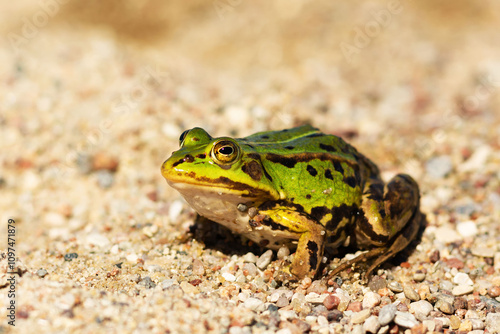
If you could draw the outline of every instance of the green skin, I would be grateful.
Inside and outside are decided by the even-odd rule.
[[[180,139],[180,147],[162,166],[162,174],[171,186],[177,189],[199,214],[253,240],[261,246],[276,249],[285,246],[296,248],[291,265],[282,269],[296,279],[316,276],[326,247],[339,247],[349,236],[349,243],[360,249],[369,251],[337,267],[331,275],[335,274],[357,262],[376,257],[366,273],[368,277],[374,269],[408,245],[416,236],[422,221],[422,216],[419,210],[419,191],[417,183],[408,175],[398,174],[387,185],[382,181],[377,166],[338,136],[324,134],[307,125],[286,130],[263,132],[239,139],[226,137],[212,138],[204,129],[196,128],[184,132]]]

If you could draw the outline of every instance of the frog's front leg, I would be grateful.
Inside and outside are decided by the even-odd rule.
[[[396,175],[386,186],[380,179],[370,179],[366,185],[366,190],[363,194],[361,207],[363,215],[357,221],[355,228],[355,242],[357,247],[361,249],[369,249],[369,251],[336,268],[333,275],[355,263],[371,258],[376,258],[364,275],[368,277],[374,269],[405,248],[414,240],[425,217],[419,212],[419,191],[417,183],[409,176],[404,174]]]
[[[279,225],[298,236],[298,242],[296,251],[290,269],[290,273],[299,279],[306,277],[315,277],[322,260],[324,250],[326,235],[325,228],[318,222],[299,212],[288,209],[279,208],[258,212]]]

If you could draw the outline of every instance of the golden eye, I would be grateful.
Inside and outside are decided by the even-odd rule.
[[[223,140],[216,142],[212,149],[212,157],[216,163],[225,164],[229,164],[233,162],[238,158],[239,154],[239,149],[237,145],[233,142],[229,140]]]

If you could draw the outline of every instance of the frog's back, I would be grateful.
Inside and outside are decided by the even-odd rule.
[[[259,153],[263,166],[277,189],[289,204],[297,207],[312,216],[325,225],[336,219],[336,226],[345,217],[351,216],[358,210],[364,186],[369,177],[378,177],[378,169],[372,162],[363,156],[353,147],[337,136],[324,134],[310,126],[304,126],[282,131],[275,131],[258,133],[242,140]]]

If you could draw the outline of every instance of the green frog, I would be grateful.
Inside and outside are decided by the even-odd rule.
[[[349,245],[366,252],[336,268],[333,275],[360,261],[374,258],[364,277],[369,277],[373,270],[407,246],[416,236],[421,224],[421,214],[419,208],[419,189],[417,183],[407,174],[397,174],[387,185],[382,181],[378,167],[354,148],[339,137],[322,133],[311,126],[306,125],[279,131],[260,132],[244,138],[219,137],[214,138],[201,128],[194,128],[183,132],[180,137],[180,149],[174,152],[162,165],[161,171],[168,183],[180,193],[198,214],[252,240],[261,246],[276,250],[284,246],[296,250],[290,263],[281,269],[295,279],[316,276],[323,259],[325,248]]]

